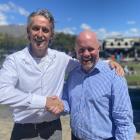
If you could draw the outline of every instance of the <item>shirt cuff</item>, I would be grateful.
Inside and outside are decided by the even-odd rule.
[[[70,112],[70,108],[68,102],[66,100],[62,100],[64,107],[64,113],[69,113]]]
[[[35,95],[36,94],[32,95],[29,107],[32,108],[45,108],[46,104],[46,97],[45,96]]]

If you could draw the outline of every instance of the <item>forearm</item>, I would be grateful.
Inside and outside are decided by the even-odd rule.
[[[115,134],[115,139],[118,140],[134,140],[135,136],[135,128],[133,123],[133,119],[131,118],[132,117],[127,114],[127,113],[125,114],[123,115],[125,116],[120,115],[115,123],[116,127]],[[120,118],[122,119],[119,119]]]
[[[0,84],[0,103],[3,104],[8,105],[15,108],[21,107],[25,106],[23,107],[34,108],[44,108],[45,106],[46,101],[46,97],[38,95],[32,94],[34,93],[29,93],[21,91],[22,90],[17,89],[12,86],[7,86],[9,85],[2,86],[2,84]]]
[[[128,93],[128,89],[127,85],[125,81],[122,77],[118,77],[117,79],[113,81],[113,98],[112,103],[113,101],[113,107],[112,114],[114,121],[116,129],[115,132],[115,136],[116,140],[134,140],[135,132],[135,128],[133,122],[133,113],[130,98]]]

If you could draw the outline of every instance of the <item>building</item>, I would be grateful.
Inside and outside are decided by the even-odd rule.
[[[131,37],[117,37],[115,38],[107,38],[104,40],[103,47],[104,53],[105,51],[105,56],[107,57],[111,57],[118,60],[119,61],[123,61],[136,60],[140,60],[140,36],[139,38],[133,37],[129,38]]]

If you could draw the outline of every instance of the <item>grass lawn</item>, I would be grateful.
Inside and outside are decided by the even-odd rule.
[[[127,64],[128,69],[133,69],[134,71],[134,73],[128,75],[126,74],[125,76],[127,80],[129,86],[140,86],[140,62],[124,62],[120,63],[124,68]]]

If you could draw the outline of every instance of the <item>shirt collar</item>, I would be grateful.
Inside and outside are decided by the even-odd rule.
[[[28,46],[23,50],[24,52],[24,56],[23,54],[22,58],[25,62],[32,63],[33,58],[29,52],[29,46]],[[46,61],[50,61],[49,62],[54,60],[56,57],[56,55],[54,51],[52,51],[49,47],[48,49],[48,53],[46,57],[47,57],[46,60]]]

